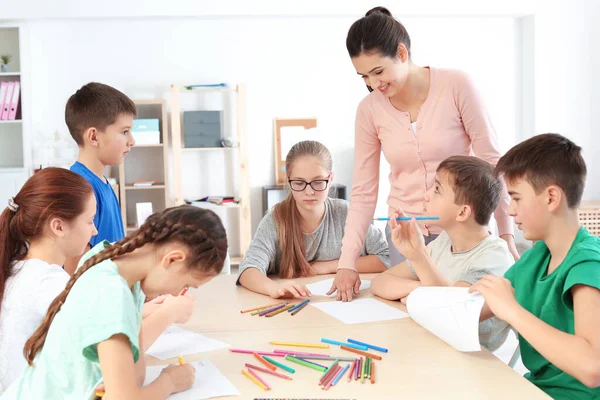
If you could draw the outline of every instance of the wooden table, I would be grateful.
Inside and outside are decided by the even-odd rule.
[[[292,341],[317,344],[322,337],[343,341],[348,337],[389,348],[381,361],[376,361],[376,383],[347,382],[346,376],[334,387],[325,392],[317,385],[321,372],[284,362],[296,369],[292,382],[261,374],[273,389],[265,392],[241,374],[245,362],[258,364],[252,355],[233,353],[226,349],[186,356],[186,362],[209,358],[217,367],[243,394],[239,397],[227,397],[233,399],[276,398],[357,399],[373,400],[386,399],[490,399],[526,398],[530,400],[550,398],[486,350],[474,353],[458,352],[409,319],[364,324],[346,325],[310,305],[293,317],[287,313],[270,318],[240,314],[239,310],[270,303],[272,299],[235,286],[236,276],[219,276],[199,289],[189,291],[197,297],[197,307],[191,320],[183,327],[227,343],[236,348],[271,351],[283,347],[270,345],[268,341]],[[331,345],[328,352],[335,356],[356,356]],[[331,276],[298,279],[302,284],[327,279]],[[157,365],[165,363],[147,356],[148,365]],[[324,297],[315,297],[310,302],[334,301]],[[397,308],[405,310],[401,303],[383,301]],[[360,297],[373,297],[367,289]],[[361,279],[369,279],[374,275],[362,275]],[[328,350],[313,349],[317,354]],[[304,348],[296,348],[300,351],[312,351]],[[169,362],[176,364],[178,360],[174,359]]]

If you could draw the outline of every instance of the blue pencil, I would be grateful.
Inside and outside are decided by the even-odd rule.
[[[287,310],[289,312],[291,312],[302,306],[310,301],[310,299],[307,299],[303,301],[302,302],[297,304],[293,307]]]
[[[341,378],[348,369],[350,365],[351,364],[346,364],[339,374],[334,378],[332,385],[336,385]]]
[[[439,220],[439,217],[431,216],[416,216],[414,217],[400,217],[396,218],[396,221],[409,221],[414,218],[415,220],[420,221]],[[373,218],[373,220],[378,221],[388,221],[391,219],[388,217],[382,217],[380,218]]]
[[[347,342],[351,343],[364,346],[371,349],[382,352],[387,353],[388,351],[388,349],[372,345],[362,342],[348,338]]]
[[[321,342],[336,345],[342,346],[342,345],[360,350],[366,351],[368,350],[367,346],[366,346],[362,344],[358,344],[346,343],[328,339],[322,338],[321,337]]]

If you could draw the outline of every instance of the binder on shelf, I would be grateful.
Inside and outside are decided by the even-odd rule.
[[[2,108],[0,115],[0,120],[7,120],[9,115],[10,107],[12,100],[12,96],[15,82],[8,82],[6,94],[4,104]]]
[[[0,116],[1,116],[5,101],[8,87],[8,83],[6,82],[0,82]]]
[[[18,105],[20,93],[20,82],[16,81],[18,82],[14,82],[14,88],[12,97],[12,101],[10,104],[8,116],[8,120],[15,120],[17,112]]]

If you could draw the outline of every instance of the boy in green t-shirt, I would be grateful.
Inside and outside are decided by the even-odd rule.
[[[554,399],[600,399],[600,288],[600,239],[592,235],[579,224],[577,209],[581,199],[586,177],[586,166],[579,147],[568,139],[558,134],[542,134],[529,139],[512,148],[497,164],[496,174],[505,178],[511,199],[509,210],[527,240],[538,241],[522,258],[507,271],[504,278],[488,275],[473,285],[470,291],[482,293],[486,302],[480,319],[484,320],[494,315],[506,321],[518,331],[522,360],[530,372],[524,376]]]

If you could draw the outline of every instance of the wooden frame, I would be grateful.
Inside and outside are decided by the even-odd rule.
[[[173,148],[173,164],[174,200],[176,205],[184,204],[183,189],[182,151],[193,152],[201,156],[206,151],[212,150],[225,151],[232,151],[232,148],[227,147],[187,149],[183,147],[183,133],[180,119],[181,110],[180,92],[191,92],[200,94],[217,92],[222,93],[232,92],[236,94],[236,108],[237,116],[236,121],[238,145],[238,193],[239,203],[235,205],[222,205],[226,207],[239,209],[239,231],[240,257],[231,257],[231,265],[239,264],[250,244],[251,234],[250,188],[248,166],[246,128],[246,112],[245,108],[246,98],[245,84],[237,84],[234,88],[220,88],[194,89],[188,90],[177,85],[171,85],[170,95],[171,101],[171,129]]]
[[[276,184],[280,185],[284,185],[286,182],[285,159],[286,155],[281,154],[281,127],[303,127],[307,129],[317,128],[317,118],[291,119],[276,118],[274,121],[274,141],[275,163],[275,172]]]
[[[134,146],[131,151],[142,151],[138,149],[155,148],[162,148],[163,166],[163,180],[156,185],[145,187],[128,186],[126,180],[127,170],[125,161],[118,167],[119,179],[119,200],[121,208],[121,213],[126,234],[136,230],[137,226],[128,224],[128,215],[127,211],[128,201],[128,194],[137,193],[137,196],[143,196],[147,193],[156,196],[156,191],[160,191],[163,193],[160,197],[164,197],[165,208],[172,206],[171,197],[169,191],[169,170],[168,166],[169,152],[169,141],[166,104],[165,100],[134,100],[139,116],[140,112],[139,108],[146,106],[156,106],[160,107],[160,116],[161,122],[160,126],[161,140],[161,144],[144,145]],[[154,213],[162,209],[153,209]],[[155,162],[151,159],[150,162]]]

